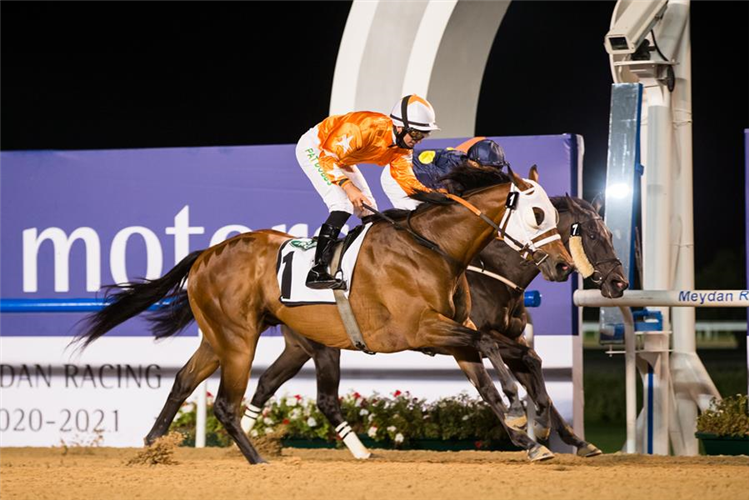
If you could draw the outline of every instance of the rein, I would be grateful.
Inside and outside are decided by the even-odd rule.
[[[559,234],[551,234],[556,228],[551,229],[531,239],[525,245],[506,233],[510,218],[514,214],[518,199],[521,193],[514,184],[510,184],[510,191],[506,200],[506,208],[499,225],[471,203],[461,197],[447,193],[442,195],[461,205],[480,218],[496,231],[497,239],[501,241],[508,240],[513,244],[523,259],[539,266],[550,256],[538,247],[561,238]],[[397,229],[406,230],[420,244],[436,252],[454,265],[463,266],[460,262],[448,254],[436,243],[421,235],[412,228],[411,221],[412,211],[408,214],[405,227],[383,213],[363,203],[363,207],[389,223]],[[517,285],[512,284],[513,288],[518,289]]]

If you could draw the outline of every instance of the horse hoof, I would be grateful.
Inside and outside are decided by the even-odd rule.
[[[589,443],[584,446],[577,449],[577,456],[587,458],[598,456],[603,453],[599,448]]]
[[[542,445],[537,445],[537,446],[528,451],[528,457],[531,462],[543,461],[546,460],[551,459],[555,456],[549,449]]]
[[[516,416],[517,417],[508,416],[505,420],[505,424],[512,429],[517,430],[523,431],[527,426],[527,419],[526,415]]]

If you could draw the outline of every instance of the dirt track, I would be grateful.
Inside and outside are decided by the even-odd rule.
[[[0,451],[0,494],[3,500],[22,499],[198,499],[251,498],[267,500],[322,499],[469,499],[494,498],[511,500],[528,499],[613,499],[740,500],[749,499],[749,457],[699,457],[687,458],[607,455],[591,459],[562,455],[548,462],[529,464],[521,453],[475,452],[416,452],[378,451],[378,458],[365,463],[356,462],[343,450],[285,450],[268,465],[249,466],[237,451],[217,448],[202,449],[180,448],[175,453],[176,465],[125,466],[140,450],[103,448],[5,448]]]

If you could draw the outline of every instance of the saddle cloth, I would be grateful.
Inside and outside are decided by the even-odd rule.
[[[280,301],[287,306],[336,303],[332,289],[317,290],[308,288],[305,283],[307,275],[314,262],[316,242],[309,238],[298,238],[285,241],[280,248],[277,263],[277,276],[279,287],[281,291]],[[365,225],[354,237],[354,239],[345,250],[341,262],[341,268],[346,285],[345,294],[347,298],[352,285],[352,276],[362,242],[372,224]]]

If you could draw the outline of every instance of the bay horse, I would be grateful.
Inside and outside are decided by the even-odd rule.
[[[466,274],[470,290],[472,306],[470,317],[480,331],[490,334],[497,343],[504,361],[529,394],[537,409],[534,435],[543,444],[549,439],[552,426],[565,443],[576,448],[578,456],[591,457],[602,453],[599,449],[576,435],[553,404],[546,389],[539,355],[524,341],[523,333],[529,318],[523,303],[523,291],[539,273],[538,268],[522,259],[518,253],[502,242],[494,240],[471,263]],[[599,214],[600,206],[591,204],[582,199],[565,196],[550,198],[559,215],[557,226],[565,246],[569,246],[571,228],[575,225],[581,241],[573,245],[572,255],[578,270],[609,298],[620,298],[628,285],[621,263],[615,253],[611,234]],[[297,374],[310,357],[315,361],[318,389],[318,407],[336,429],[344,423],[338,396],[340,377],[340,352],[308,340],[282,325],[285,347],[279,358],[261,375],[244,420],[245,432],[250,429],[261,410],[282,384]],[[524,425],[525,412],[514,381],[500,375],[501,384],[510,404],[506,422],[516,428]],[[369,453],[356,442],[350,449],[357,458],[367,458]],[[444,350],[430,349],[430,354],[449,354]],[[453,184],[450,191],[460,195],[461,190]]]
[[[564,281],[573,270],[573,260],[563,245],[553,220],[556,212],[533,169],[529,179],[522,179],[510,170],[510,175],[468,168],[455,174],[466,186],[485,186],[465,191],[463,199],[434,193],[420,195],[425,203],[407,217],[413,231],[438,245],[439,253],[417,242],[409,233],[382,222],[373,224],[362,244],[352,279],[349,300],[369,350],[384,353],[423,348],[440,348],[451,354],[465,374],[486,398],[493,397],[481,389],[493,385],[480,357],[488,357],[497,370],[506,369],[496,343],[475,328],[469,319],[470,297],[464,269],[496,235],[514,242],[526,258],[535,262],[547,280]],[[242,404],[259,335],[269,326],[283,324],[318,344],[341,349],[354,349],[334,304],[290,307],[282,304],[275,270],[280,246],[293,236],[273,230],[261,230],[238,235],[208,249],[191,253],[160,279],[118,284],[110,305],[90,316],[86,327],[77,337],[84,347],[124,321],[143,312],[160,300],[171,299],[169,307],[151,314],[157,339],[175,334],[195,319],[203,333],[203,341],[186,365],[177,374],[173,388],[149,436],[161,435],[167,430],[182,403],[204,379],[221,366],[221,380],[213,412],[251,465],[264,461],[241,428]],[[524,432],[505,426],[501,397],[488,401],[515,445],[526,450],[531,461],[553,457],[547,448],[530,439]]]

